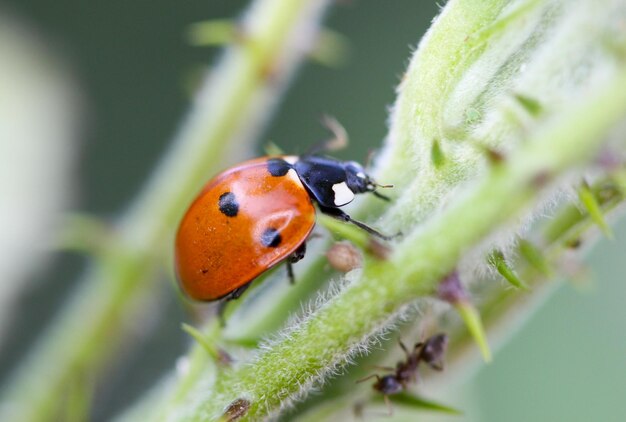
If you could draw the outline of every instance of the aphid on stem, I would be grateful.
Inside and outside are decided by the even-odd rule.
[[[389,367],[378,367],[381,369],[393,372],[386,375],[373,374],[357,381],[358,384],[372,378],[376,378],[373,388],[383,394],[389,416],[393,413],[390,401],[388,396],[402,392],[408,388],[408,384],[417,382],[418,378],[418,370],[419,364],[423,362],[435,370],[439,371],[443,370],[443,361],[446,351],[448,343],[448,336],[443,333],[439,333],[430,337],[424,341],[416,343],[411,351],[399,340],[399,344],[406,355],[406,360],[398,362],[395,368]]]

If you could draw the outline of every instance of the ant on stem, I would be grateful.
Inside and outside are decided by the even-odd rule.
[[[395,368],[389,367],[376,367],[380,369],[393,372],[382,376],[375,374],[370,375],[357,381],[359,383],[375,377],[376,381],[372,387],[384,395],[384,400],[389,411],[389,415],[393,415],[391,404],[388,396],[399,393],[407,389],[409,382],[417,382],[418,376],[418,367],[421,362],[425,363],[433,369],[439,371],[443,370],[443,359],[447,348],[448,338],[447,334],[440,333],[430,337],[424,341],[416,343],[411,351],[399,339],[399,344],[406,355],[406,360],[398,362]]]

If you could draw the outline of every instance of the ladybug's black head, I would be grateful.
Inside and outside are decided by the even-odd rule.
[[[311,155],[300,157],[293,165],[294,170],[313,198],[323,207],[335,208],[343,206],[351,202],[356,194],[370,192],[383,199],[389,199],[375,192],[377,187],[390,187],[376,184],[365,172],[360,164],[350,161],[340,161],[333,158]]]
[[[359,193],[372,192],[378,197],[386,200],[390,199],[376,192],[377,187],[392,187],[389,185],[379,185],[368,175],[366,173],[362,166],[358,163],[353,161],[349,161],[344,164],[346,175],[346,183],[352,192]]]

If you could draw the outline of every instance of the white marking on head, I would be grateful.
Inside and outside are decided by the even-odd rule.
[[[363,172],[360,172],[356,173],[356,176],[361,179],[365,179],[366,177],[365,173]]]
[[[299,185],[302,185],[302,183],[295,169],[291,168],[292,169],[289,169],[286,175],[288,177],[295,183]]]
[[[281,158],[288,163],[292,165],[294,165],[298,160],[298,156],[282,156]]]
[[[345,182],[341,182],[333,185],[332,189],[334,193],[334,202],[335,206],[339,207],[345,205],[349,203],[354,199],[355,195],[353,191],[349,188]]]

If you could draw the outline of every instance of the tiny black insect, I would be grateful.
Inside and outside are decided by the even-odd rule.
[[[440,333],[430,337],[424,341],[416,343],[411,351],[399,340],[400,346],[406,354],[406,360],[399,361],[395,368],[389,367],[378,367],[381,369],[393,372],[382,376],[375,374],[368,376],[357,381],[362,382],[375,377],[376,381],[371,387],[384,395],[384,399],[390,415],[392,414],[392,408],[388,396],[399,393],[407,389],[409,383],[418,381],[418,368],[420,363],[423,362],[432,368],[439,371],[443,370],[443,360],[446,352],[448,341],[448,335]]]

